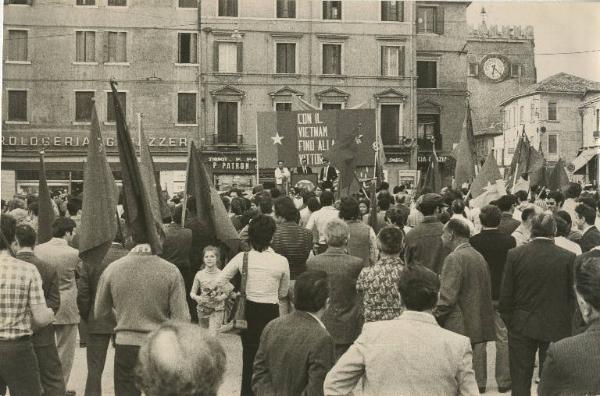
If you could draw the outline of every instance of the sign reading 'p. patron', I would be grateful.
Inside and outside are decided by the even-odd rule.
[[[374,153],[372,146],[375,141],[375,110],[358,110],[314,111],[275,112],[258,113],[258,159],[259,167],[274,167],[278,160],[283,160],[286,166],[299,166],[302,159],[306,159],[309,165],[320,165],[324,154],[332,148],[336,141],[341,141],[348,133],[354,136],[360,142],[357,154],[357,166],[363,166],[372,165]]]

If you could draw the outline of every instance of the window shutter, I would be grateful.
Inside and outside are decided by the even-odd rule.
[[[440,6],[436,9],[436,33],[440,35],[444,33],[444,7]]]
[[[381,20],[384,21],[389,21],[389,9],[390,7],[388,2],[386,1],[381,1]]]
[[[215,72],[219,72],[219,42],[215,41],[213,44],[213,71]]]
[[[84,48],[85,43],[84,32],[80,31],[76,32],[76,62],[80,62],[84,61]]]
[[[243,43],[237,43],[237,72],[239,73],[243,72]]]
[[[294,0],[288,0],[288,12],[287,17],[290,18],[296,18],[296,1]]]
[[[88,62],[92,62],[96,60],[95,49],[95,32],[86,32],[85,35],[85,44],[86,42],[85,49],[86,53],[85,56],[85,60]]]
[[[405,60],[405,48],[406,47],[403,46],[399,47],[398,56],[398,76],[404,76],[405,70],[405,64],[404,66]]]
[[[397,1],[397,5],[398,21],[400,22],[404,22],[404,1]]]
[[[196,33],[192,33],[194,34],[191,34],[190,45],[190,62],[194,64],[198,63],[197,54],[198,43],[197,45],[198,36]]]
[[[110,32],[104,30],[103,35],[103,62],[105,63],[109,62],[109,36]]]
[[[382,46],[380,48],[380,53],[381,71],[381,75],[384,76],[386,75],[386,67],[385,63],[386,57],[385,55],[386,49],[388,47]]]
[[[230,3],[230,10],[232,11],[230,16],[238,17],[238,0],[228,0]]]

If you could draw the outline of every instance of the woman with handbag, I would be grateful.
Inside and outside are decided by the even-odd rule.
[[[245,307],[245,319],[247,323],[247,328],[241,331],[241,338],[243,353],[242,384],[241,395],[252,395],[251,384],[253,364],[263,329],[272,320],[279,316],[279,306],[287,306],[287,300],[290,278],[289,265],[286,258],[274,252],[269,246],[276,228],[275,219],[266,215],[260,215],[249,223],[248,233],[251,250],[237,255],[224,267],[219,279],[219,285],[226,285],[238,272],[242,275],[242,283],[241,292],[246,296]]]

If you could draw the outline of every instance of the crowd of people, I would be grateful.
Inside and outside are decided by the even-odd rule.
[[[221,198],[241,241],[241,252],[232,252],[222,246],[189,199],[185,207],[177,196],[171,202],[171,215],[164,218],[163,252],[154,256],[148,242],[128,234],[125,219],[101,264],[79,261],[76,238],[82,202],[72,199],[58,206],[50,242],[36,243],[35,205],[2,209],[0,250],[0,388],[14,396],[75,394],[68,387],[78,337],[86,347],[87,377],[84,395],[102,395],[101,379],[111,341],[115,349],[114,385],[115,395],[216,395],[225,375],[227,355],[218,340],[225,320],[224,310],[240,291],[240,277],[245,277],[246,329],[241,331],[242,357],[241,395],[347,395],[358,387],[367,395],[425,394],[479,394],[487,391],[487,343],[495,342],[495,378],[499,391],[528,396],[535,380],[540,395],[600,394],[600,236],[599,195],[582,190],[578,183],[570,183],[564,191],[516,191],[479,208],[473,208],[466,191],[445,188],[438,193],[424,190],[414,197],[403,185],[392,188],[383,182],[373,203],[365,194],[340,198],[327,184],[314,191],[257,187],[251,192],[233,189]]]

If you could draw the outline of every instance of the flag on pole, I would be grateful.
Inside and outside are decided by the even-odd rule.
[[[455,180],[456,186],[460,186],[465,183],[470,183],[476,175],[476,168],[477,156],[472,121],[469,104],[467,102],[467,109],[460,140],[456,148],[454,149],[452,154],[456,161],[455,170]]]
[[[431,155],[429,165],[425,177],[423,181],[422,189],[427,188],[434,192],[439,193],[442,188],[442,182],[440,166],[438,158],[435,149]]]
[[[340,192],[344,192],[344,195],[350,195],[350,188],[355,182],[355,177],[356,161],[360,144],[362,143],[361,124],[359,123],[350,133],[346,133],[340,137],[336,143],[328,151],[323,154],[340,173],[340,178],[338,186]]]
[[[81,222],[79,233],[79,256],[82,260],[95,265],[101,263],[117,233],[118,221],[116,213],[118,198],[118,191],[110,167],[108,163],[100,129],[95,103],[92,106],[91,124],[87,154],[84,173],[84,185]]]
[[[506,194],[506,188],[492,151],[491,150],[481,170],[475,178],[471,186],[471,195],[473,198],[472,202],[474,207],[482,207]]]
[[[295,94],[292,94],[292,111],[321,111],[319,108],[313,105],[309,102],[305,100],[300,96]]]
[[[153,186],[148,186],[137,161],[136,152],[126,123],[124,114],[117,93],[116,82],[110,81],[112,91],[117,131],[117,139],[122,178],[125,216],[128,225],[135,242],[150,244],[153,254],[160,255],[162,251],[162,244],[160,236],[163,232],[161,222],[156,221],[152,208],[150,190]]]
[[[564,189],[569,183],[569,178],[567,173],[565,169],[565,162],[561,157],[550,173],[548,177],[548,181],[547,186],[551,191],[560,190]]]
[[[38,228],[37,233],[38,245],[49,241],[52,237],[52,226],[55,219],[55,215],[49,189],[47,184],[44,157],[44,152],[43,149],[40,153],[40,166],[38,190],[39,191],[38,212]]]

